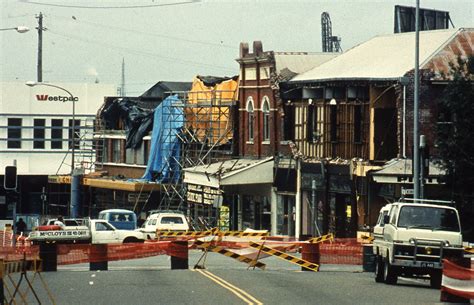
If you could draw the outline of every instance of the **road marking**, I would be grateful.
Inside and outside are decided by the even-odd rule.
[[[243,290],[231,284],[223,279],[212,273],[208,271],[196,269],[192,269],[192,271],[198,272],[203,275],[207,277],[219,285],[225,288],[230,291],[249,305],[262,305],[264,304]]]

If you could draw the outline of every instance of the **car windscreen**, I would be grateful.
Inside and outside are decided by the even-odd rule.
[[[401,207],[398,219],[398,227],[413,228],[459,232],[460,228],[456,211],[452,209],[421,206],[404,206]]]
[[[162,217],[161,222],[161,224],[182,224],[184,223],[182,218],[181,217],[177,217],[167,216],[166,217]]]

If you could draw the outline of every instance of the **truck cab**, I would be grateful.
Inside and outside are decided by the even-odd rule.
[[[383,225],[378,239],[374,238],[373,246],[376,257],[376,265],[375,278],[376,282],[384,282],[388,284],[396,284],[398,276],[412,277],[430,275],[430,286],[440,288],[442,272],[442,259],[447,258],[463,257],[462,237],[458,212],[454,207],[443,205],[444,201],[424,200],[419,200],[415,202],[397,202],[390,205],[388,214],[383,215]]]

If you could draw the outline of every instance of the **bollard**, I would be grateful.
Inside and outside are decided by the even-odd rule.
[[[108,270],[108,253],[107,244],[91,244],[90,247],[90,271],[94,271],[101,270],[103,271]]]
[[[171,268],[172,270],[179,269],[188,269],[189,267],[189,263],[188,242],[186,241],[174,241],[170,243],[171,263]]]
[[[470,304],[470,300],[469,298],[465,298],[460,296],[451,294],[447,291],[443,290],[443,286],[441,288],[440,302],[450,303],[465,304],[465,303]],[[460,258],[450,258],[449,260],[453,263],[461,267],[469,269],[471,268],[471,260],[468,256],[467,258],[462,257]],[[443,265],[443,271],[445,267]],[[444,278],[443,281],[444,283]]]
[[[44,242],[39,244],[39,256],[42,261],[42,271],[57,271],[57,244],[55,243],[48,243]]]
[[[363,271],[366,272],[375,272],[375,263],[376,257],[373,252],[373,245],[371,244],[364,244],[363,247]]]
[[[320,265],[320,244],[318,243],[309,243],[307,244],[302,244],[301,249],[301,258],[312,263],[314,263]],[[307,269],[304,267],[302,267],[302,271],[312,271],[314,270]]]

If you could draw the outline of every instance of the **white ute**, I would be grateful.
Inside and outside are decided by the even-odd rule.
[[[378,222],[374,229],[373,251],[376,256],[375,281],[390,284],[396,284],[398,276],[411,277],[429,275],[432,288],[439,288],[441,284],[442,272],[442,259],[463,257],[462,237],[458,211],[453,207],[446,205],[447,201],[421,200],[406,202],[410,199],[406,199],[400,202],[396,202],[383,207],[380,213]]]
[[[30,234],[28,238],[35,244],[46,242],[69,243],[85,243],[100,244],[119,243],[144,242],[144,237],[143,233],[134,231],[117,229],[105,220],[88,220],[85,225],[75,226],[66,226],[62,229],[57,226],[40,226],[34,229]]]
[[[141,232],[146,235],[148,239],[152,239],[156,237],[157,230],[170,231],[180,231],[184,232],[189,231],[189,225],[185,215],[180,213],[168,212],[157,212],[159,213],[154,213],[149,216],[141,227],[135,231]]]

